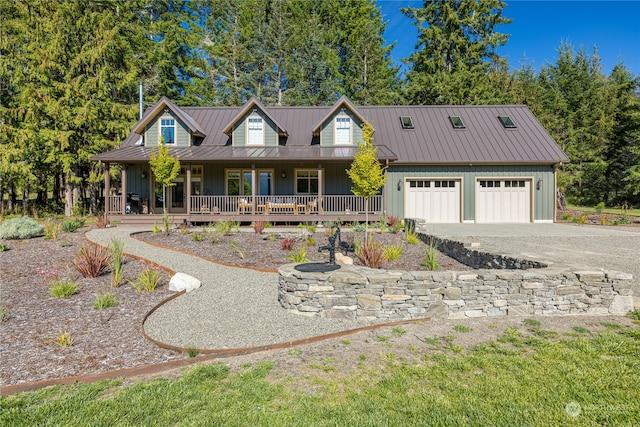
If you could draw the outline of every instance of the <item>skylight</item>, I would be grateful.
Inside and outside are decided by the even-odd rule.
[[[449,116],[450,120],[452,124],[455,129],[465,129],[466,127],[460,116]]]
[[[500,116],[498,117],[504,128],[517,128],[517,126],[516,124],[510,116]]]
[[[402,128],[405,129],[414,129],[414,125],[411,116],[401,116],[400,118],[401,120]]]

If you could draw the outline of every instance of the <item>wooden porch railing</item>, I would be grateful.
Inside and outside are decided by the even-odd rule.
[[[215,213],[224,214],[254,214],[258,213],[271,214],[295,214],[331,213],[340,214],[363,213],[367,210],[372,214],[381,214],[383,210],[383,199],[381,195],[373,196],[369,199],[368,210],[365,197],[348,195],[298,196],[280,195],[276,196],[191,196],[190,212],[196,214],[200,213],[205,214]]]
[[[113,213],[116,214],[123,212],[123,196],[117,195],[110,195],[106,197],[106,212],[109,214]]]

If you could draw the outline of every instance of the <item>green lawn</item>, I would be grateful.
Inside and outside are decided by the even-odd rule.
[[[147,426],[183,425],[188,426],[439,426],[497,425],[512,426],[598,425],[633,426],[640,418],[640,327],[616,327],[600,333],[570,333],[563,336],[526,324],[516,329],[509,328],[495,341],[489,341],[466,352],[455,346],[441,345],[439,349],[416,349],[417,363],[394,357],[392,344],[380,341],[380,352],[386,354],[376,363],[362,362],[356,370],[336,372],[329,368],[339,360],[325,360],[326,370],[310,364],[306,376],[287,375],[286,365],[278,367],[269,361],[248,367],[240,372],[232,372],[222,363],[196,365],[177,378],[139,382],[124,386],[117,381],[106,381],[87,385],[61,386],[0,398],[0,425],[13,426]]]
[[[613,214],[620,215],[625,214],[631,216],[640,216],[640,209],[629,209],[623,210],[619,208],[604,208],[601,213],[606,214]],[[567,205],[567,209],[580,211],[586,213],[593,213],[598,212],[596,208],[592,206],[590,207],[571,205]]]

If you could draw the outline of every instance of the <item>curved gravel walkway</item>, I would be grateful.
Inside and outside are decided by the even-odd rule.
[[[357,328],[369,325],[361,322],[311,318],[290,313],[281,307],[278,301],[278,274],[225,266],[190,255],[153,246],[132,238],[131,233],[149,230],[145,228],[118,227],[105,229],[94,229],[85,234],[90,241],[107,246],[113,238],[124,242],[124,252],[155,262],[177,272],[182,272],[198,278],[203,283],[200,288],[172,300],[160,307],[148,317],[144,325],[145,332],[152,338],[164,343],[185,348],[210,349],[242,348],[284,343]]]

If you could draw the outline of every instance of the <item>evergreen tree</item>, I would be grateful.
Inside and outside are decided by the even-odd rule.
[[[484,103],[500,95],[500,87],[492,88],[488,75],[499,82],[504,83],[506,60],[497,54],[497,49],[508,41],[508,35],[496,32],[496,25],[507,24],[512,21],[502,16],[502,10],[506,4],[499,0],[425,0],[422,8],[402,8],[403,13],[412,19],[419,30],[419,38],[416,50],[406,61],[408,65],[406,96],[410,104],[473,104]]]

